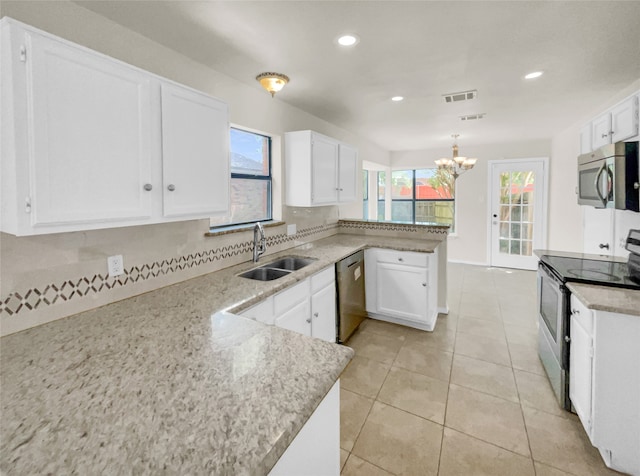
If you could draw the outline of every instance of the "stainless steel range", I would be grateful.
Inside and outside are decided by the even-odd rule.
[[[540,256],[538,271],[538,316],[539,320],[538,347],[539,355],[560,404],[566,410],[572,410],[569,398],[570,308],[570,292],[564,283],[576,282],[606,286],[620,287],[640,290],[640,282],[629,276],[629,269],[626,262],[606,261],[584,257],[572,257],[561,254],[555,255],[551,252]]]

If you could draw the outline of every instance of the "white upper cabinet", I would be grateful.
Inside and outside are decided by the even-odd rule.
[[[225,212],[228,207],[229,174],[227,106],[217,100],[106,56],[4,17],[0,24],[0,54],[2,82],[2,153],[0,167],[2,208],[0,231],[17,235],[31,235],[156,223],[184,218],[202,218]]]
[[[339,202],[343,203],[355,201],[357,196],[357,149],[344,144],[340,144],[339,149],[339,173],[340,181],[338,198],[339,196]]]
[[[146,218],[151,216],[150,197],[143,185],[151,182],[151,82],[148,76],[104,57],[98,56],[79,48],[34,34],[25,34],[28,54],[26,64],[27,96],[32,102],[27,112],[28,126],[32,142],[32,165],[31,222],[33,226]]]
[[[608,112],[594,119],[591,124],[592,149],[595,150],[607,144],[611,143],[611,114]]]
[[[162,116],[163,210],[164,216],[210,216],[227,212],[229,205],[229,187],[228,106],[223,102],[200,93],[176,85],[162,84]]]
[[[629,97],[595,118],[581,129],[580,134],[580,146],[581,154],[588,153],[605,145],[634,138],[639,134],[638,94]]]
[[[611,109],[611,127],[610,131],[611,135],[611,142],[613,143],[625,140],[637,136],[639,131],[638,96],[632,96],[626,100]]]
[[[581,128],[580,133],[580,154],[584,154],[588,153],[592,151],[591,138],[591,124],[587,124]]]
[[[311,140],[311,178],[312,182],[311,191],[311,201],[315,205],[333,204],[337,202],[338,194],[338,177],[337,173],[339,144],[326,136],[314,135]],[[296,181],[296,177],[292,177],[292,181]]]
[[[298,206],[307,207],[312,206],[333,205],[356,200],[357,169],[358,163],[356,149],[324,135],[311,131],[298,131],[286,133],[285,140],[286,204],[290,206]]]

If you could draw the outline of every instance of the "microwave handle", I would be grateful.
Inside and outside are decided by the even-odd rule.
[[[604,207],[606,207],[607,203],[607,200],[608,194],[607,192],[607,197],[603,196],[600,189],[600,179],[603,173],[607,167],[604,163],[599,170],[596,176],[595,181],[595,186],[596,192]]]

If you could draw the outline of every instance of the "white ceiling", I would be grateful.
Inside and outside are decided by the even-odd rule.
[[[582,118],[640,77],[640,1],[513,1],[509,2],[459,1],[117,1],[77,1],[89,9],[253,87],[260,88],[254,77],[265,70],[288,74],[292,81],[275,97],[364,137],[389,150],[410,150],[440,147],[451,143],[450,134],[461,133],[460,144],[483,144],[550,137]],[[478,99],[468,102],[445,105],[442,94],[477,88]],[[335,38],[346,32],[356,33],[362,41],[349,50],[336,45]],[[487,113],[481,121],[462,123],[457,116],[476,113]],[[538,80],[523,80],[524,74],[541,69],[546,73]],[[404,95],[404,102],[392,103],[390,96]]]

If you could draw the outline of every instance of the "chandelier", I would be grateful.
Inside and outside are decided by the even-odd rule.
[[[453,158],[441,158],[434,161],[440,170],[444,170],[453,176],[454,180],[458,178],[464,172],[473,168],[477,160],[476,158],[467,158],[458,156],[458,147],[456,141],[460,134],[454,134],[450,137],[454,138],[454,143],[452,147],[453,153]]]
[[[273,97],[277,91],[278,92],[289,82],[289,78],[286,75],[278,73],[268,72],[259,74],[256,79]]]

